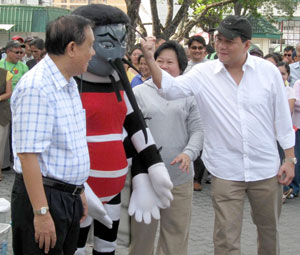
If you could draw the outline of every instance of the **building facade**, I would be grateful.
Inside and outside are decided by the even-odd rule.
[[[91,4],[106,4],[111,5],[117,7],[121,9],[125,12],[127,12],[127,10],[125,0],[53,0],[53,6],[56,7],[65,8],[71,10],[73,10],[80,6]]]

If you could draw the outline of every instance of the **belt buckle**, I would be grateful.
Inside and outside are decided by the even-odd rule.
[[[73,196],[78,195],[76,193],[79,187],[77,185],[76,187],[72,193]]]

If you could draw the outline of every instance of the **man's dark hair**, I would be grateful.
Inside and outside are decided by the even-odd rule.
[[[292,52],[296,49],[292,46],[287,46],[284,48],[284,52],[292,51]]]
[[[179,66],[181,72],[180,73],[182,74],[186,68],[188,64],[188,59],[185,52],[184,48],[177,42],[172,40],[165,42],[158,47],[154,54],[155,61],[163,50],[168,49],[174,50],[174,51],[176,54]]]
[[[280,61],[277,65],[277,67],[284,66],[288,74],[289,76],[290,74],[290,68],[289,64],[283,61]]]
[[[207,54],[211,54],[215,52],[215,50],[212,45],[208,44],[207,46],[206,44],[206,50]]]
[[[76,9],[71,13],[74,14],[82,16],[91,20],[95,23],[96,26],[102,25],[115,24],[128,24],[130,21],[129,17],[121,10],[119,8],[108,5],[102,4],[89,4],[91,5],[82,6]]]
[[[282,55],[278,52],[274,52],[272,53],[278,57],[278,61],[281,62],[282,60]]]
[[[46,33],[46,40],[45,44],[46,50],[49,54],[58,55],[63,55],[68,44],[73,41],[78,45],[80,45],[86,40],[85,33],[85,29],[89,26],[93,26],[91,21],[81,16],[75,15],[67,15],[56,18],[57,19],[47,24]]]
[[[39,38],[35,39],[31,41],[30,41],[29,45],[31,46],[35,46],[36,48],[40,50],[44,50],[45,48],[45,44],[43,39]]]
[[[194,40],[195,41],[196,41],[203,45],[205,48],[206,44],[205,39],[201,36],[193,36],[189,38],[188,43],[187,42],[189,49],[190,47]]]
[[[279,62],[279,60],[277,56],[277,55],[271,53],[266,55],[265,54],[264,59],[273,58],[274,62],[275,60],[276,66]]]

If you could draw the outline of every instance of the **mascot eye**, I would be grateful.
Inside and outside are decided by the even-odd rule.
[[[110,49],[114,47],[114,44],[110,42],[106,41],[107,42],[101,42],[100,44],[103,48],[108,49]]]

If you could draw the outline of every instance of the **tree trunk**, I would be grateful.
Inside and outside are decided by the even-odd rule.
[[[127,15],[129,16],[130,20],[130,25],[135,28],[138,22],[139,14],[139,10],[141,2],[141,0],[125,0],[127,8]],[[135,32],[134,30],[129,28],[128,30],[127,39],[128,42],[127,47],[127,51],[130,52],[135,43]]]
[[[242,8],[242,4],[240,2],[236,2],[234,5],[234,15],[241,16]]]
[[[202,17],[204,17],[207,13],[209,9],[214,8],[220,7],[228,4],[237,2],[239,0],[223,0],[225,1],[217,2],[212,4],[208,4],[201,13],[201,14],[187,21],[184,26],[184,29],[179,33],[174,34],[173,38],[179,41],[181,41],[185,36],[185,35],[189,33],[194,26],[201,22]]]
[[[161,34],[161,27],[160,20],[158,15],[157,6],[156,0],[150,0],[151,11],[152,17],[152,34],[156,36]]]

